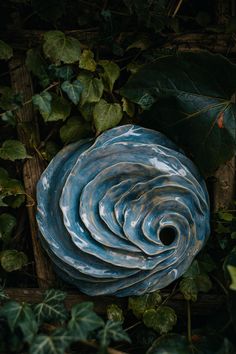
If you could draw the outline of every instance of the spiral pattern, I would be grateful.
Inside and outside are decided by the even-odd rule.
[[[53,263],[58,274],[65,280],[75,285],[82,291],[92,296],[110,294],[121,296],[138,295],[165,287],[184,273],[191,263],[194,257],[202,247],[209,233],[209,204],[207,191],[204,181],[191,161],[168,139],[161,133],[133,125],[124,125],[105,132],[95,140],[83,140],[66,147],[58,153],[41,176],[37,188],[37,197],[38,205],[37,220],[42,236],[42,243]]]

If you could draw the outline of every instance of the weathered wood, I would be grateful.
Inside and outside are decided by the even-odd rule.
[[[34,156],[30,159],[26,160],[23,167],[23,177],[27,200],[27,207],[31,232],[31,235],[38,281],[39,286],[43,288],[50,286],[54,278],[53,272],[49,263],[42,250],[39,239],[39,233],[35,217],[36,208],[35,195],[35,190],[36,184],[41,174],[45,167],[43,162],[35,152],[34,147],[38,145],[40,141],[36,115],[34,111],[31,103],[25,105],[17,111],[17,129],[19,138],[25,145],[29,153]],[[32,98],[33,92],[31,78],[21,57],[14,57],[9,64],[12,87],[14,91],[23,95],[23,102],[26,102]]]
[[[106,312],[107,306],[114,303],[122,307],[124,310],[127,309],[127,298],[120,298],[104,296],[100,297],[92,297],[82,294],[77,291],[68,291],[68,294],[66,298],[65,303],[69,310],[74,304],[80,303],[84,301],[93,301],[95,306],[95,311],[100,314],[105,314]],[[224,306],[226,299],[225,295],[217,294],[206,294],[202,295],[199,295],[197,303],[192,303],[191,308],[191,312],[193,315],[208,316],[218,310]],[[40,289],[30,288],[26,289],[14,288],[5,289],[5,293],[10,297],[18,301],[23,302],[36,303],[41,301],[43,297],[43,291]],[[174,308],[179,316],[186,316],[186,301],[181,294],[177,294],[172,296],[164,290],[161,294],[166,304]]]

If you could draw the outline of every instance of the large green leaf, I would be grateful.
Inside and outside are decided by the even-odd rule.
[[[45,122],[53,121],[64,120],[70,115],[71,107],[70,103],[65,99],[62,97],[55,95],[57,94],[46,92],[45,91],[40,94],[33,96],[33,101],[34,105],[38,108]]]
[[[43,321],[53,321],[55,322],[60,321],[64,321],[67,317],[67,312],[64,305],[64,301],[66,296],[66,293],[59,290],[50,289],[45,292],[44,300],[36,305],[35,304],[34,311],[38,324],[43,323]]]
[[[170,307],[166,306],[161,306],[156,309],[149,309],[144,312],[143,317],[143,321],[145,325],[149,328],[151,328],[158,332],[158,333],[163,334],[167,333],[172,330],[173,326],[175,325],[177,321],[177,317],[174,310]]]
[[[83,69],[93,72],[96,70],[96,63],[94,59],[94,53],[90,50],[85,49],[82,53],[80,59],[79,66],[82,70]]]
[[[175,334],[169,334],[160,337],[155,341],[154,342],[151,347],[147,352],[146,354],[190,354],[193,352],[189,347],[189,345],[187,339],[183,336]]]
[[[192,156],[202,171],[209,174],[234,155],[236,148],[235,134],[236,126],[236,106],[231,101],[231,97],[235,91],[236,85],[236,66],[220,55],[214,55],[206,52],[196,53],[186,53],[166,56],[158,59],[155,63],[142,67],[138,73],[133,75],[121,91],[121,94],[139,105],[144,109],[149,109],[156,102],[149,112],[144,113],[143,124],[149,127],[162,131],[184,147]]]
[[[27,153],[25,146],[19,141],[17,140],[6,140],[2,145],[0,148],[0,158],[6,160],[14,161],[18,159],[24,159],[28,157],[30,157]]]
[[[75,116],[70,118],[69,118],[66,122],[60,129],[60,137],[63,143],[66,144],[77,141],[82,138],[84,138],[88,136],[91,131],[91,127],[89,123],[84,121],[80,118]]]
[[[67,352],[66,350],[70,345],[73,341],[73,339],[64,328],[59,328],[55,330],[49,335],[42,334],[36,335],[30,347],[29,354],[64,354]]]
[[[34,105],[38,108],[42,116],[46,116],[50,115],[51,111],[51,105],[52,97],[50,93],[46,91],[44,91],[39,94],[37,94],[32,97],[32,101]]]
[[[40,52],[40,50],[36,48],[32,48],[34,49],[29,49],[27,52],[26,61],[26,65],[29,71],[31,71],[39,80],[40,84],[44,87],[48,85],[49,85],[49,79],[46,68],[46,63]]]
[[[73,336],[79,340],[86,340],[89,334],[90,333],[98,328],[103,326],[104,324],[103,320],[93,311],[93,303],[91,302],[83,302],[85,303],[78,304],[73,306],[71,312],[71,318],[69,322],[68,323],[68,329]]]
[[[94,118],[94,122],[97,133],[98,134],[108,129],[115,127],[121,120],[123,115],[121,105],[117,103],[109,103],[103,99],[102,99],[95,105],[93,113]]]
[[[128,307],[138,319],[141,319],[145,311],[149,309],[153,309],[157,307],[161,303],[162,299],[161,295],[159,291],[157,291],[152,293],[143,295],[141,296],[129,297],[128,303]]]
[[[108,319],[113,321],[117,321],[121,323],[123,323],[124,319],[124,316],[123,311],[119,306],[115,304],[112,304],[107,307],[107,315]]]
[[[98,336],[100,346],[100,350],[99,353],[103,354],[107,353],[106,349],[111,342],[112,341],[118,342],[119,341],[124,341],[130,343],[131,341],[127,333],[127,332],[124,331],[122,327],[121,322],[108,320],[103,329],[99,331]]]
[[[118,65],[115,63],[111,61],[105,60],[101,60],[97,63],[103,68],[103,72],[100,73],[100,75],[103,80],[104,85],[107,90],[111,92],[112,92],[115,81],[119,78],[120,73],[120,69]]]
[[[5,317],[7,320],[9,326],[12,333],[17,329],[15,328],[20,328],[20,329],[24,336],[24,340],[29,343],[33,340],[34,336],[37,332],[38,328],[33,312],[31,308],[28,304],[23,303],[19,303],[15,301],[9,301],[4,304],[4,305],[0,310],[0,316]]]
[[[67,64],[71,64],[77,62],[80,57],[80,44],[78,40],[70,36],[66,36],[63,32],[59,31],[50,31],[45,33],[44,38],[43,49],[45,56],[49,58],[53,63],[59,64],[62,62]]]
[[[83,72],[78,75],[77,79],[81,82],[83,86],[83,90],[81,95],[81,99],[80,101],[81,105],[85,105],[83,104],[88,103],[98,102],[102,96],[104,87],[101,79],[100,79],[93,77],[92,73],[88,72]]]
[[[79,103],[81,93],[83,90],[83,86],[79,80],[74,80],[73,82],[65,81],[63,82],[61,86],[62,90],[66,93],[69,98],[75,105]]]

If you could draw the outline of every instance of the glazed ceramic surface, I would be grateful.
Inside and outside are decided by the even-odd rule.
[[[37,218],[42,237],[42,243],[53,263],[58,274],[65,280],[75,285],[82,291],[90,295],[103,295],[113,294],[119,296],[138,295],[165,287],[184,273],[204,244],[209,232],[209,204],[207,190],[203,179],[191,161],[168,139],[160,133],[133,125],[125,125],[106,131],[95,140],[84,140],[66,147],[58,153],[41,176],[37,188],[37,197],[38,207]]]

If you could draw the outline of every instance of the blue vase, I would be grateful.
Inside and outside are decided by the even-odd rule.
[[[203,179],[194,165],[175,144],[159,132],[133,125],[124,125],[105,132],[95,140],[86,139],[67,146],[58,153],[43,173],[37,185],[37,198],[38,206],[37,219],[41,235],[42,243],[60,277],[79,288],[83,292],[89,295],[106,295],[127,296],[138,295],[164,288],[184,273],[204,244],[209,234],[209,200],[207,190]]]

